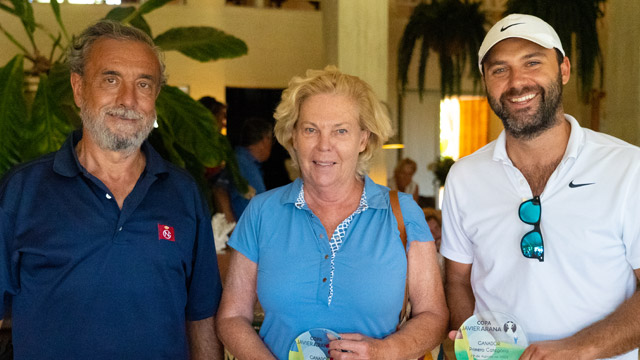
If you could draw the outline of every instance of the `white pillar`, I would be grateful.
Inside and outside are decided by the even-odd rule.
[[[357,76],[370,84],[381,101],[387,101],[388,91],[388,34],[389,0],[326,0],[322,2],[323,14],[323,27],[325,43],[326,64],[336,66],[343,72]],[[372,179],[378,183],[386,184],[386,165],[383,151],[379,151],[373,159],[369,173]]]

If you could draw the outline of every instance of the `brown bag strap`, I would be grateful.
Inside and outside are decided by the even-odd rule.
[[[403,250],[404,248],[406,252],[407,237],[401,209],[397,190],[391,190],[389,193],[391,207],[398,224],[398,228],[403,245]],[[406,278],[404,299],[402,308],[399,316],[400,322],[405,318],[405,314],[407,310],[408,298],[408,284],[409,286],[408,278],[409,274],[407,268],[407,273]],[[407,263],[408,266],[408,260]]]

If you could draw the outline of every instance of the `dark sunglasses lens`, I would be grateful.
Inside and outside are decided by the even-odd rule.
[[[528,224],[537,224],[540,220],[541,210],[540,203],[536,201],[530,200],[521,204],[519,209],[519,213],[520,219],[524,222]]]
[[[542,238],[540,232],[534,230],[524,235],[521,242],[521,249],[524,256],[528,258],[535,258],[543,262],[543,256],[544,250]]]

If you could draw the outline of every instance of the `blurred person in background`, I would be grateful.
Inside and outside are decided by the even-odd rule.
[[[417,170],[417,165],[415,161],[409,158],[403,158],[396,166],[394,170],[393,175],[388,181],[388,187],[393,190],[397,190],[412,195],[414,201],[418,202],[419,196],[419,185],[412,180]]]

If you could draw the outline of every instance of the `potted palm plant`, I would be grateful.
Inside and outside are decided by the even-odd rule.
[[[21,51],[0,69],[0,175],[16,164],[58,149],[72,130],[80,126],[80,121],[73,99],[68,70],[64,63],[67,48],[72,41],[61,19],[58,1],[49,2],[60,30],[56,33],[49,31],[36,22],[31,2],[22,0],[11,0],[8,4],[0,2],[0,9],[19,18],[28,37],[30,50],[0,25],[0,30]],[[231,148],[227,140],[215,128],[212,113],[175,86],[164,86],[156,102],[158,128],[153,131],[150,140],[158,151],[170,161],[189,170],[205,189],[204,167],[214,167],[224,162],[230,169],[241,190],[246,184],[239,174]],[[154,37],[144,15],[162,7],[172,0],[148,0],[138,7],[128,6],[113,8],[105,18],[132,25],[144,31],[154,39],[155,44],[165,51],[176,51],[201,62],[240,56],[247,53],[247,46],[243,41],[212,27],[176,27]],[[36,32],[41,32],[51,39],[51,49],[46,52],[37,47],[35,39]],[[32,91],[25,85],[25,79],[36,77],[37,89]],[[25,63],[31,64],[31,68],[25,72]]]
[[[448,173],[450,169],[456,161],[452,157],[446,156],[441,156],[437,161],[433,162],[428,165],[428,169],[432,171],[434,175],[434,184],[436,181],[438,186],[444,186]]]

